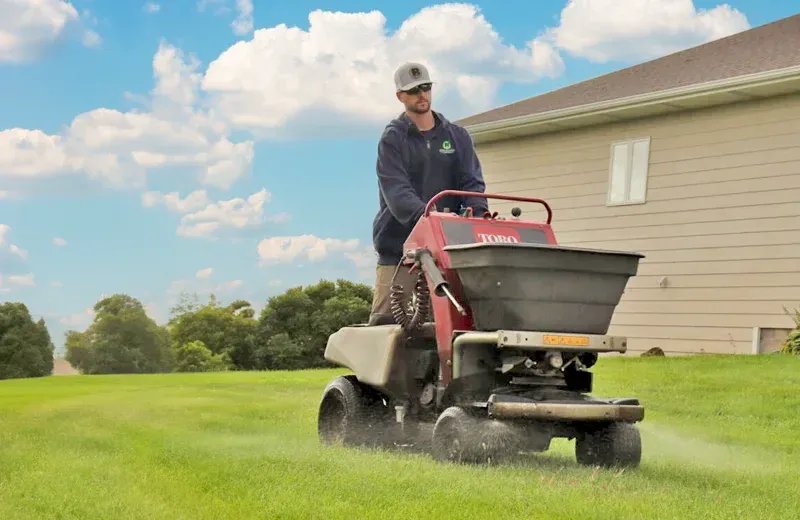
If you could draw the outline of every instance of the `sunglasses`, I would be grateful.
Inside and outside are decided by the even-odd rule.
[[[415,95],[421,92],[429,92],[432,88],[432,83],[426,83],[417,86],[413,88],[407,90],[404,92],[410,95]]]

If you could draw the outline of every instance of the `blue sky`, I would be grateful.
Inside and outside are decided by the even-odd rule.
[[[338,0],[281,3],[256,0],[124,0],[46,0],[34,11],[25,0],[0,0],[0,299],[26,302],[35,316],[44,316],[58,348],[68,328],[84,329],[91,320],[90,307],[103,295],[122,291],[140,299],[162,324],[181,290],[214,293],[224,301],[246,297],[260,310],[267,298],[291,286],[340,277],[372,283],[371,224],[376,208],[375,147],[381,129],[401,107],[392,96],[392,68],[406,59],[426,60],[435,75],[434,107],[455,119],[794,14],[789,2],[657,0],[553,0],[488,2],[480,4],[390,3]]]

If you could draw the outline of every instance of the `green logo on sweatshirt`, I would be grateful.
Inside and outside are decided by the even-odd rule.
[[[440,153],[446,154],[450,154],[454,152],[451,142],[448,140],[444,140],[440,149],[439,148]]]

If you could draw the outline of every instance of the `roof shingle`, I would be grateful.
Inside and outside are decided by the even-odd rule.
[[[524,116],[649,93],[800,65],[800,14],[798,14],[698,46],[575,84],[550,92],[458,120],[458,124],[466,126],[497,121],[520,116]]]

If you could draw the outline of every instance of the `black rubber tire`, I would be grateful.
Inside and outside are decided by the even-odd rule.
[[[611,424],[598,429],[584,432],[576,438],[575,451],[577,460],[580,464],[607,468],[618,467],[639,467],[641,460],[642,448],[639,430],[634,424],[620,422]]]
[[[431,443],[431,453],[434,459],[440,462],[463,463],[470,463],[475,461],[475,449],[476,443],[470,434],[474,436],[476,423],[462,407],[452,406],[446,409],[439,415],[433,429]]]
[[[431,454],[436,461],[463,464],[483,464],[492,465],[501,463],[507,457],[506,449],[491,441],[492,435],[487,436],[487,428],[491,426],[488,418],[475,416],[460,406],[451,406],[444,410],[439,416],[434,426],[431,441]]]
[[[370,387],[359,382],[354,375],[336,377],[324,389],[318,412],[318,434],[321,442],[326,445],[359,446],[381,446],[387,443],[388,426],[390,417],[388,408],[383,404],[381,396]]]

